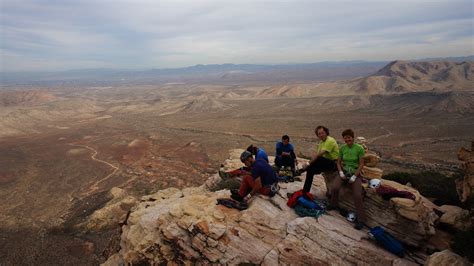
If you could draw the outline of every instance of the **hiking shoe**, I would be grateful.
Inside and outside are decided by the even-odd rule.
[[[364,228],[365,224],[362,222],[356,221],[355,226],[354,224],[354,228],[357,230],[360,230]]]
[[[231,194],[231,198],[234,200],[238,201],[239,202],[243,202],[244,200],[244,198],[237,193],[238,194]]]
[[[230,189],[231,195],[239,195],[239,190],[235,189],[231,189],[231,191]]]

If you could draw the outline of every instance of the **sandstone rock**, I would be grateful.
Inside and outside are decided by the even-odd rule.
[[[126,194],[122,189],[114,187],[109,192],[112,198],[103,208],[97,210],[89,217],[85,223],[85,227],[89,230],[100,230],[114,227],[125,221],[128,213],[131,209],[138,201],[134,197],[126,195]]]
[[[383,170],[379,169],[379,168],[364,166],[361,171],[361,174],[364,178],[369,179],[381,179],[383,175]]]
[[[464,266],[473,265],[470,263],[462,257],[448,250],[444,250],[444,251],[433,253],[427,260],[425,264],[427,266],[449,265],[450,266]]]
[[[116,263],[133,264],[162,264],[166,263],[189,264],[199,263],[206,264],[237,264],[246,263],[272,265],[283,264],[338,264],[342,265],[361,264],[401,264],[406,265],[411,263],[385,251],[367,239],[367,232],[354,230],[352,224],[334,212],[329,215],[324,215],[317,220],[313,218],[300,218],[286,204],[287,200],[286,196],[287,192],[293,192],[302,188],[303,182],[283,183],[280,192],[272,198],[257,196],[247,210],[240,211],[215,204],[217,198],[229,197],[230,193],[226,190],[211,192],[204,186],[182,190],[170,188],[146,197],[135,207],[123,229],[120,252],[112,257],[105,265]],[[324,195],[326,189],[322,178],[318,175],[313,183],[312,193],[318,196]]]
[[[456,181],[457,189],[458,194],[461,202],[465,202],[470,199],[474,199],[474,141],[472,141],[471,146],[471,150],[468,150],[462,147],[458,153],[458,159],[462,161],[462,166],[464,173],[464,177],[461,179]],[[471,206],[472,209],[474,206]]]
[[[364,160],[365,166],[370,167],[376,167],[379,161],[380,161],[380,157],[374,153],[370,153],[370,152],[366,154],[365,153]]]
[[[460,230],[464,230],[462,231],[469,229],[471,226],[471,220],[470,215],[468,210],[465,210],[457,206],[445,205],[444,205],[439,208],[445,213],[440,217],[440,223],[443,223],[448,225],[454,228]]]
[[[435,224],[438,217],[430,206],[425,203],[426,199],[421,196],[418,191],[410,187],[405,186],[393,181],[386,180],[382,180],[382,184],[401,190],[408,191],[415,195],[415,200],[400,198],[391,198],[389,201],[385,200],[372,189],[365,187],[364,207],[367,215],[367,224],[371,227],[379,225],[383,226],[388,232],[401,241],[412,246],[422,246],[429,237],[435,234]],[[356,210],[353,203],[352,190],[347,186],[343,186],[340,191],[339,196],[339,203],[342,208],[349,210]],[[331,186],[332,180],[327,179],[328,186]]]

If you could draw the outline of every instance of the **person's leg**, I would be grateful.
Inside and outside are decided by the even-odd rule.
[[[241,184],[240,183],[239,195],[243,198],[247,195],[248,195],[254,186],[254,180],[251,175],[247,175],[243,177]]]
[[[282,157],[280,156],[276,156],[275,158],[275,162],[274,160],[276,166],[280,168],[281,168],[282,164]]]
[[[362,193],[363,193],[362,185],[362,181],[360,177],[358,177],[352,185],[354,204],[356,208],[356,213],[358,222],[363,223],[367,222],[366,221],[366,216],[365,211],[363,205],[363,197]]]
[[[331,190],[331,196],[330,201],[331,207],[336,208],[338,205],[339,195],[339,191],[342,185],[343,181],[340,177],[335,177],[331,185],[330,192]]]
[[[318,158],[318,159],[309,165],[306,169],[306,177],[303,189],[304,192],[310,192],[313,180],[315,174],[318,174],[322,172],[320,168],[323,163],[321,159],[323,158]]]
[[[331,171],[336,169],[336,165],[334,161],[328,159],[323,157],[319,157],[319,158],[307,167],[306,172],[307,170],[306,179],[304,185],[303,191],[307,192],[311,192],[310,191],[312,184],[313,179],[315,174],[319,174],[325,171]]]

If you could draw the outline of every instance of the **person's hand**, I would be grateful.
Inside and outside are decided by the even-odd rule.
[[[352,175],[349,180],[349,183],[352,183],[356,180],[357,176],[356,175]]]
[[[345,176],[343,171],[339,171],[339,175],[341,179],[345,180],[346,178],[346,176]]]

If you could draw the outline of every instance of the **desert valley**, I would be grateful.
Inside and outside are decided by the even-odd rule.
[[[474,137],[474,61],[429,61],[423,62],[395,61],[384,65],[341,71],[341,75],[323,72],[315,79],[306,78],[310,73],[295,70],[293,78],[281,78],[281,72],[254,73],[231,68],[206,80],[197,74],[188,79],[175,74],[171,80],[155,81],[149,79],[91,83],[81,82],[14,84],[4,84],[0,90],[0,197],[3,203],[0,207],[0,250],[10,250],[0,255],[0,265],[27,264],[97,264],[103,262],[119,248],[120,226],[91,228],[86,226],[91,216],[111,199],[110,190],[117,186],[136,199],[169,187],[183,188],[201,185],[208,177],[216,173],[231,149],[244,148],[251,144],[262,147],[273,156],[276,142],[285,134],[289,135],[299,157],[310,158],[317,140],[313,129],[318,125],[325,125],[339,142],[343,142],[340,132],[351,127],[358,136],[366,137],[369,147],[381,157],[380,167],[386,172],[434,170],[449,175],[460,170],[456,152],[462,147],[469,147]],[[280,81],[270,75],[280,76]]]

